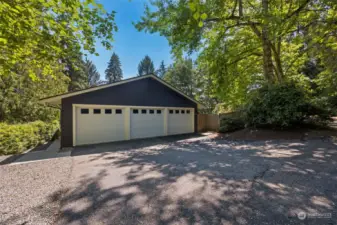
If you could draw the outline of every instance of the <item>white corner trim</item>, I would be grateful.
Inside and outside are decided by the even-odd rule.
[[[73,121],[72,126],[73,142],[73,146],[76,146],[76,106],[74,103],[72,106],[72,123]]]
[[[194,107],[191,111],[192,115],[191,121],[192,119],[191,124],[192,122],[192,129],[194,133],[195,131],[195,112]]]

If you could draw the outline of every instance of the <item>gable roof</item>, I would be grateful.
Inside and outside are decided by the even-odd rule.
[[[40,99],[39,103],[45,103],[53,105],[56,105],[61,103],[61,99],[86,93],[91,92],[98,90],[115,86],[131,82],[141,80],[141,79],[152,78],[159,82],[178,93],[188,99],[196,103],[199,107],[203,108],[203,105],[199,102],[185,94],[181,91],[171,85],[163,80],[154,75],[145,75],[143,76],[135,77],[116,82],[114,83],[102,85],[85,89],[77,91],[69,92],[62,94]]]

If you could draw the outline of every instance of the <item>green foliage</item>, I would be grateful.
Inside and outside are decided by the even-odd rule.
[[[43,143],[51,139],[58,128],[59,130],[59,125],[58,120],[50,123],[46,123],[41,121],[36,121],[31,123],[17,124],[11,125],[4,123],[0,123],[0,155],[5,154],[5,155],[10,154],[17,154]]]
[[[123,76],[122,70],[121,67],[121,63],[117,54],[113,53],[108,64],[108,66],[106,70],[105,71],[106,76],[105,77],[109,84],[110,83],[116,82],[122,80]]]
[[[179,60],[177,61],[172,65],[168,67],[167,71],[164,76],[163,79],[186,94],[193,97],[195,92],[195,85],[194,78],[195,72],[193,68],[193,61],[190,59],[185,59],[183,60]]]
[[[87,59],[85,61],[85,71],[87,75],[87,80],[89,87],[98,86],[99,84],[100,76],[99,72],[98,72],[96,67],[93,63],[93,62]]]
[[[335,33],[337,26],[336,20],[337,6],[334,0],[311,1],[305,0],[288,1],[278,0],[254,0],[250,1],[234,0],[228,0],[224,1],[214,0],[201,1],[193,0],[188,1],[182,0],[173,1],[169,0],[154,0],[151,7],[147,7],[141,20],[135,25],[138,30],[143,30],[152,33],[157,32],[167,38],[177,59],[186,53],[197,52],[198,56],[197,62],[200,69],[208,79],[214,94],[224,107],[232,110],[245,104],[249,101],[250,90],[265,84],[284,83],[292,80],[309,91],[312,82],[316,84],[329,96],[337,95],[337,68],[336,64],[337,48],[337,37]],[[306,76],[298,73],[305,64],[314,57],[320,61],[319,70],[325,69],[312,81]]]
[[[141,61],[138,66],[138,76],[148,75],[151,74],[155,75],[155,71],[153,62],[150,57],[146,55]]]
[[[17,70],[17,74],[12,74],[8,76],[0,78],[0,122],[16,123],[25,122],[29,122],[37,120],[47,121],[51,121],[59,118],[60,110],[42,105],[38,101],[43,97],[55,95],[63,93],[67,91],[69,80],[62,72],[58,72],[59,74],[55,77],[39,75],[39,79],[36,81],[32,81],[24,72]],[[40,74],[37,71],[36,74]]]
[[[63,60],[66,62],[65,67],[64,74],[70,78],[70,82],[68,87],[68,91],[75,91],[83,89],[89,87],[88,79],[88,75],[86,65],[82,58],[82,55],[79,51],[77,55],[74,59],[69,57]]]
[[[188,58],[176,60],[173,64],[168,67],[162,79],[169,83],[191,97],[195,98],[205,106],[204,108],[200,110],[200,113],[213,113],[215,106],[219,103],[214,91],[212,88],[211,81],[209,77],[205,75],[205,71],[199,68],[195,68],[193,61]]]
[[[161,78],[163,78],[167,70],[166,67],[163,60],[162,62],[161,60],[161,63],[158,70],[156,71],[156,75]]]
[[[331,114],[335,115],[337,111],[337,96],[335,97],[318,96],[310,98],[310,104],[315,108],[319,109],[323,109]]]
[[[285,127],[289,127],[300,121],[303,121],[305,116],[304,109],[306,105],[306,101],[304,93],[293,85],[279,85],[273,86],[267,85],[255,91],[257,92],[252,94],[252,98],[246,109],[246,118],[248,126],[266,126]]]
[[[245,127],[245,123],[243,119],[238,117],[224,117],[226,118],[222,118],[220,122],[220,127],[219,132],[221,133],[230,132],[242,129]]]
[[[281,128],[291,127],[299,124],[311,117],[316,117],[323,122],[329,118],[329,113],[323,109],[310,103],[303,90],[300,89],[293,84],[285,84],[281,85],[267,85],[257,90],[253,93],[250,101],[246,108],[246,122],[248,126],[254,126],[261,127],[261,126]]]
[[[27,70],[28,76],[34,80],[38,79],[34,71],[41,70],[41,75],[57,75],[56,71],[63,68],[63,63],[54,63],[62,59],[76,55],[79,50],[82,49],[92,54],[96,54],[95,45],[97,40],[101,40],[101,44],[106,48],[110,50],[113,39],[113,34],[117,29],[114,22],[115,12],[108,13],[103,9],[102,5],[97,3],[93,0],[57,0],[53,1],[35,0],[2,0],[0,6],[0,42],[1,46],[0,63],[0,76],[7,76],[12,72],[12,68],[19,64],[25,64]]]
[[[200,109],[199,112],[208,114],[209,113],[219,113],[217,112],[216,111],[216,107],[219,103],[219,100],[213,88],[212,81],[208,75],[207,77],[207,72],[199,67],[197,68],[196,68],[194,73],[192,79],[195,85],[194,92],[195,93],[194,97],[200,102],[204,105],[204,108]]]

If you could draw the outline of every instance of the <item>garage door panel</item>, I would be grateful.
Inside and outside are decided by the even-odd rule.
[[[138,114],[137,112],[136,114],[134,109],[131,110],[131,122],[130,120],[131,128],[130,130],[131,134],[131,139],[143,138],[152,137],[163,136],[164,134],[164,121],[163,110],[160,110],[161,113],[158,113],[157,110],[151,109],[146,109],[138,108]],[[146,113],[142,113],[142,110],[146,110]],[[150,110],[154,110],[152,114],[151,115]]]
[[[123,140],[125,139],[124,112],[126,110],[122,110],[122,114],[116,114],[115,109],[111,110],[111,114],[106,114],[104,108],[101,108],[101,112],[98,114],[94,114],[94,109],[90,109],[88,114],[81,114],[81,108],[78,108],[76,114],[76,145],[91,144],[109,142]]]
[[[194,131],[194,123],[193,118],[194,120],[193,111],[190,109],[173,109],[175,110],[170,109],[168,115],[168,135],[179,134],[189,133],[193,133]]]

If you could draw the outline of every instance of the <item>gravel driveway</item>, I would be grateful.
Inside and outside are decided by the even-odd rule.
[[[67,184],[70,175],[72,163],[72,157],[65,157],[63,158],[19,164],[12,164],[0,166],[0,224],[9,225],[13,224],[18,225],[31,225],[54,224],[60,208],[60,202],[58,198],[58,191],[64,189],[64,185]]]
[[[34,224],[117,224],[144,224],[148,225],[195,224],[258,224],[336,224],[337,182],[337,143],[331,140],[242,142],[205,138],[184,138],[180,140],[156,139],[120,144],[107,144],[78,148],[73,151],[73,157],[49,160],[48,163],[41,162],[1,167],[1,190],[5,190],[5,194],[1,193],[1,202],[0,213],[7,212],[1,219],[6,224],[22,224],[25,220]],[[296,215],[302,213],[307,218],[300,220]],[[58,213],[56,221],[52,218]]]

